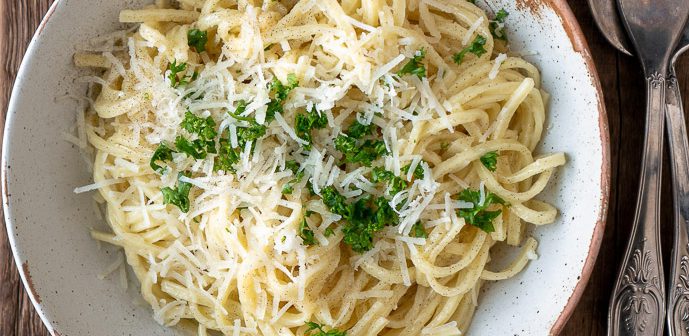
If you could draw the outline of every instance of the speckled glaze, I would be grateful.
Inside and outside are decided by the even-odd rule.
[[[113,259],[115,251],[92,240],[89,235],[89,228],[106,228],[106,224],[98,219],[93,209],[91,195],[74,195],[73,188],[90,183],[91,179],[77,150],[60,136],[75,123],[74,103],[55,99],[68,93],[83,92],[83,87],[72,82],[79,72],[71,63],[76,44],[118,28],[117,17],[120,9],[141,4],[142,0],[59,0],[53,7],[32,42],[18,76],[8,113],[2,153],[3,206],[11,245],[25,285],[42,319],[55,335],[69,336],[86,335],[168,335],[185,334],[181,330],[164,328],[154,322],[150,309],[141,303],[135,284],[125,291],[120,288],[116,276],[102,281],[96,277]],[[562,212],[555,224],[533,229],[532,233],[539,241],[539,259],[532,262],[524,272],[509,280],[484,286],[469,335],[541,335],[558,334],[580,297],[590,274],[601,242],[608,199],[609,177],[608,129],[598,78],[588,49],[576,21],[564,0],[492,0],[492,8],[504,7],[511,13],[508,22],[512,49],[521,53],[542,70],[544,89],[550,93],[548,125],[540,152],[567,152],[568,164],[557,175],[540,198],[554,203]],[[501,250],[493,254],[493,260],[501,264]]]

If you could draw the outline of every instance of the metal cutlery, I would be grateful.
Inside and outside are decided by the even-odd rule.
[[[630,56],[632,56],[630,45],[624,28],[621,22],[618,14],[616,0],[588,0],[594,19],[599,29],[610,44],[620,51]]]
[[[669,282],[667,306],[667,323],[670,336],[685,334],[689,331],[689,182],[689,146],[682,101],[675,73],[674,64],[677,58],[689,48],[689,26],[686,30],[672,61],[670,72],[670,80],[668,81],[666,123],[670,146],[673,184],[674,230],[674,237]]]
[[[659,238],[661,173],[664,123],[663,119],[666,108],[666,84],[671,81],[669,70],[670,59],[689,15],[689,7],[686,0],[656,0],[651,7],[647,1],[635,0],[617,0],[620,16],[642,65],[646,79],[647,96],[646,127],[640,185],[636,211],[631,235],[611,299],[608,328],[608,335],[662,335],[665,317],[665,288]]]
[[[666,124],[670,147],[673,185],[674,225],[674,244],[672,252],[672,265],[670,271],[666,310],[669,335],[679,335],[689,330],[689,198],[689,148],[681,97],[675,74],[674,64],[679,56],[689,49],[689,25],[687,25],[671,61],[670,74],[667,90]],[[622,29],[617,10],[615,0],[589,0],[589,4],[592,10],[596,22],[607,40],[621,52],[631,55],[628,40],[626,34]]]

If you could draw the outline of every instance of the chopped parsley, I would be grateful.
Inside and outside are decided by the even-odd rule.
[[[472,203],[473,207],[469,209],[459,209],[457,213],[460,217],[465,219],[467,223],[476,227],[488,233],[494,232],[493,220],[499,216],[502,212],[502,210],[496,210],[492,211],[486,210],[492,205],[508,205],[505,201],[498,196],[490,192],[486,192],[485,199],[482,205],[480,202],[480,191],[476,190],[466,189],[460,193],[458,198],[462,201]]]
[[[506,18],[510,15],[509,14],[504,8],[502,9],[501,9],[497,12],[495,21],[502,23],[504,23]]]
[[[177,60],[173,60],[168,66],[168,72],[169,70],[168,78],[172,87],[175,88],[186,85],[198,78],[198,72],[195,71],[192,75],[187,75],[180,78],[179,75],[187,70],[187,63],[183,62],[184,63],[177,64]]]
[[[480,158],[480,162],[489,170],[493,172],[496,170],[497,166],[497,161],[498,155],[497,151],[492,151],[487,153]]]
[[[161,174],[163,168],[157,163],[160,161],[172,161],[172,152],[178,152],[183,153],[197,160],[206,158],[209,153],[216,153],[215,139],[217,135],[215,128],[216,124],[212,117],[202,118],[195,115],[191,112],[187,111],[183,120],[179,126],[191,134],[196,136],[196,140],[190,140],[179,134],[175,140],[175,144],[176,150],[174,150],[164,143],[161,143],[154,153],[150,161],[150,167]]]
[[[496,14],[495,20],[491,21],[489,24],[489,29],[493,37],[497,39],[507,41],[507,36],[504,29],[504,25],[505,21],[509,14],[505,9],[500,9]]]
[[[292,171],[292,172],[296,174],[299,169],[299,163],[298,163],[294,160],[290,160],[285,163],[285,168]]]
[[[374,210],[367,206],[372,197],[370,194],[367,194],[349,206],[351,215],[342,229],[344,236],[343,241],[352,248],[355,252],[362,253],[373,249],[373,235],[384,227],[376,221],[373,221],[374,215]]]
[[[309,227],[305,218],[311,215],[308,211],[305,216],[302,220],[300,224],[299,231],[299,235],[302,239],[304,244],[308,246],[317,245],[318,243],[315,238],[315,234],[314,233]]]
[[[360,139],[365,136],[372,135],[375,130],[376,132],[379,128],[378,126],[372,123],[368,125],[363,125],[357,120],[347,129],[346,133],[348,136],[356,139]]]
[[[188,45],[196,51],[196,52],[201,53],[206,50],[206,45],[208,41],[208,35],[207,31],[202,31],[198,29],[190,29],[187,33]]]
[[[347,199],[343,196],[333,187],[330,186],[323,189],[321,192],[322,201],[330,211],[343,217],[345,224],[342,229],[344,236],[343,242],[350,246],[352,250],[359,253],[363,253],[373,248],[373,242],[374,234],[387,226],[399,224],[397,216],[384,197],[373,198],[370,194],[365,195],[351,204],[347,203]]]
[[[372,182],[377,183],[383,182],[387,183],[389,195],[393,196],[402,191],[408,187],[408,183],[400,177],[394,175],[394,173],[379,167],[374,167],[372,173]]]
[[[178,186],[174,189],[167,187],[161,189],[163,196],[163,200],[164,204],[171,204],[177,206],[182,212],[186,213],[189,211],[190,207],[189,193],[191,188],[191,184],[179,180],[183,176],[188,177],[192,176],[188,172],[180,173],[178,174]]]
[[[226,138],[221,137],[219,141],[219,149],[218,154],[215,158],[214,167],[214,171],[236,172],[234,165],[239,162],[241,158],[241,154],[245,149],[247,143],[252,142],[251,148],[253,149],[257,140],[266,135],[267,126],[258,124],[253,118],[240,116],[245,112],[248,102],[241,100],[237,102],[237,106],[234,112],[227,111],[227,114],[237,120],[248,123],[247,126],[236,128],[237,144],[237,148],[232,148],[231,142],[229,133]]]
[[[425,172],[424,168],[421,164],[421,162],[425,162],[423,160],[417,164],[412,175],[414,179],[420,179],[424,178]],[[401,168],[401,172],[405,175],[408,174],[409,169],[411,168],[411,164],[409,164]]]
[[[375,198],[374,204],[377,209],[375,217],[376,222],[381,226],[381,230],[383,226],[396,226],[398,223],[398,217],[396,213],[389,204],[389,202],[386,198],[382,197]]]
[[[288,96],[291,91],[296,88],[299,84],[298,80],[295,74],[289,74],[287,77],[287,85],[284,84],[279,80],[275,77],[270,85],[270,90],[273,96],[268,105],[266,113],[266,121],[269,122],[273,120],[276,113],[282,113],[284,103]]]
[[[288,195],[293,193],[293,186],[301,182],[305,174],[303,170],[299,172],[299,165],[295,160],[291,160],[286,163],[286,168],[292,171],[295,177],[286,184],[284,185],[282,190],[282,194]]]
[[[248,142],[252,142],[252,145],[255,145],[256,141],[266,135],[267,128],[263,125],[260,125],[254,121],[250,123],[249,127],[243,127],[237,128],[237,133],[238,147],[243,148]]]
[[[478,35],[471,44],[458,53],[454,54],[453,61],[457,64],[461,64],[467,54],[471,53],[479,57],[486,53],[488,51],[484,47],[486,43],[486,38],[480,35]]]
[[[340,331],[337,329],[332,329],[328,331],[323,330],[326,327],[315,322],[307,322],[306,326],[309,326],[304,335],[307,336],[346,336],[346,331]]]
[[[217,135],[215,128],[216,124],[213,118],[210,116],[206,118],[202,118],[197,116],[191,112],[187,111],[184,119],[180,125],[181,127],[190,133],[198,135],[199,139],[206,140],[213,140]]]
[[[338,215],[342,216],[343,218],[347,218],[351,217],[351,210],[349,206],[346,202],[346,197],[342,196],[334,187],[330,186],[325,188],[321,192],[321,197],[323,202],[329,210],[331,212]]]
[[[155,171],[159,173],[163,173],[163,167],[157,164],[158,161],[164,162],[165,161],[170,161],[173,159],[172,154],[174,151],[166,145],[163,141],[156,150],[151,158],[150,163],[150,167]]]
[[[365,166],[371,166],[373,161],[388,153],[384,141],[372,139],[363,140],[364,136],[377,135],[379,127],[373,124],[363,125],[357,120],[349,127],[347,131],[337,137],[334,142],[336,149],[344,154],[344,162],[349,163],[359,163]]]
[[[198,139],[191,141],[182,136],[177,136],[175,143],[178,151],[184,153],[193,158],[198,160],[206,158],[208,153],[216,153],[214,140],[205,141],[201,139]]]
[[[388,152],[383,140],[366,140],[360,143],[358,143],[356,139],[345,135],[340,135],[335,140],[335,145],[336,149],[344,154],[344,161],[347,163],[359,163],[365,166],[371,166],[373,161],[374,161]]]
[[[310,112],[305,113],[307,114],[300,113],[296,115],[295,120],[295,127],[296,135],[300,138],[309,143],[303,146],[306,150],[310,150],[312,141],[311,132],[314,129],[324,129],[327,125],[327,116],[323,113],[319,113],[315,108]]]
[[[218,154],[215,158],[214,167],[214,171],[236,172],[234,165],[239,162],[241,158],[241,154],[245,149],[247,143],[250,142],[253,149],[257,140],[266,135],[266,126],[257,124],[254,119],[250,119],[248,127],[240,127],[236,129],[237,141],[237,148],[232,148],[230,139],[228,134],[227,138],[221,138],[219,141],[219,149]]]
[[[411,230],[410,233],[411,236],[417,238],[428,238],[428,236],[424,226],[421,221],[420,221],[413,225]]]
[[[240,161],[240,153],[241,149],[239,147],[235,149],[231,147],[230,139],[225,138],[221,138],[219,141],[219,149],[218,154],[215,158],[213,171],[236,172],[234,165]]]
[[[426,49],[422,48],[418,50],[409,62],[405,64],[401,70],[399,70],[397,74],[401,77],[405,75],[414,75],[421,79],[426,77],[426,68],[422,62],[426,55]]]
[[[181,135],[177,137],[175,143],[177,150],[186,154],[196,159],[205,159],[208,153],[216,153],[215,142],[215,138],[217,135],[215,128],[216,124],[212,117],[202,118],[195,115],[191,112],[187,111],[184,119],[180,125],[183,129],[192,134],[195,134],[198,138],[191,141]]]
[[[237,103],[237,107],[234,112],[228,111],[227,110],[228,115],[229,115],[235,119],[241,121],[251,122],[255,122],[255,119],[254,119],[250,117],[245,117],[241,116],[246,110],[248,104],[247,102],[243,100],[239,100]]]

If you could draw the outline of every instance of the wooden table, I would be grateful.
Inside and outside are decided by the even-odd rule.
[[[596,28],[588,8],[583,0],[569,0],[587,38],[597,65],[605,95],[611,135],[613,191],[611,195],[609,215],[602,249],[588,287],[579,305],[562,335],[604,335],[606,331],[606,320],[609,295],[626,242],[634,212],[642,144],[644,104],[643,78],[634,59],[625,56],[610,47]],[[52,0],[0,0],[0,58],[2,66],[0,70],[0,109],[3,121],[8,98],[16,72],[27,44]],[[24,291],[11,255],[4,228],[0,232],[0,335],[28,335],[33,336],[48,335]],[[678,71],[685,98],[685,106],[689,106],[689,61],[685,58],[681,63]],[[665,206],[663,215],[664,222],[671,222],[671,185],[666,177],[663,201]],[[665,240],[664,246],[670,247],[672,227],[668,225],[663,228]],[[664,173],[667,178],[669,174],[666,163]],[[669,266],[667,252],[664,264]]]

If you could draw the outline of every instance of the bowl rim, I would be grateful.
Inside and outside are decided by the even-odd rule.
[[[589,250],[578,281],[565,306],[551,328],[549,335],[559,335],[576,308],[590,280],[603,239],[608,214],[611,183],[610,139],[608,119],[600,77],[586,39],[577,19],[566,0],[517,0],[533,9],[534,4],[543,1],[549,4],[561,20],[575,51],[581,55],[591,75],[591,81],[597,93],[600,136],[602,146],[601,150],[602,156],[600,184],[601,191],[600,212],[591,239]]]
[[[550,7],[560,19],[575,52],[580,54],[587,68],[591,78],[591,83],[596,91],[602,156],[600,184],[601,192],[600,213],[595,225],[590,242],[589,249],[578,280],[571,294],[562,310],[550,328],[549,335],[559,335],[573,313],[583,295],[592,273],[603,240],[609,204],[611,177],[610,142],[608,119],[600,78],[589,47],[583,32],[567,0],[516,0],[517,6],[530,11],[536,15],[544,7]],[[60,0],[55,0],[48,10],[30,41],[17,73],[6,112],[2,140],[2,150],[0,162],[0,187],[2,191],[2,205],[4,221],[13,257],[23,285],[38,315],[50,333],[59,336],[52,323],[45,314],[42,308],[40,297],[34,287],[29,268],[28,262],[21,257],[16,243],[13,222],[9,215],[8,173],[7,160],[9,130],[14,120],[18,87],[16,83],[20,82],[27,72],[26,60],[35,56],[37,42],[43,30],[59,6],[64,2]]]

